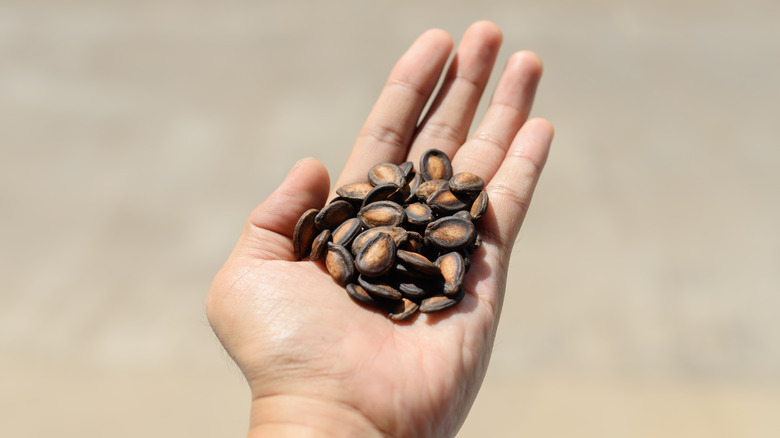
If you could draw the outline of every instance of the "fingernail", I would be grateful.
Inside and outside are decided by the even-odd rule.
[[[290,171],[291,174],[294,171],[304,163],[304,161],[311,159],[311,157],[306,157],[297,161],[293,166]]]

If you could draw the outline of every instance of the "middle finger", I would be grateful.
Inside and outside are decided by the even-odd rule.
[[[502,41],[501,30],[494,24],[487,21],[473,23],[466,31],[448,70],[440,90],[420,126],[412,144],[408,160],[417,163],[421,155],[428,149],[435,148],[443,151],[451,158],[457,149],[464,143],[481,97],[488,81]]]
[[[381,94],[363,126],[342,172],[336,183],[335,188],[345,184],[365,180],[365,175],[374,164],[381,162],[393,162],[400,163],[407,155],[409,143],[421,113],[440,76],[452,47],[452,40],[446,32],[435,29],[426,32],[417,39],[395,65]]]

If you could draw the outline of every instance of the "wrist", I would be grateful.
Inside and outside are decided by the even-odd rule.
[[[310,397],[290,395],[275,395],[254,399],[251,405],[249,438],[270,437],[337,437],[342,438],[359,437],[364,438],[385,436],[376,426],[355,408],[342,403],[326,401]]]

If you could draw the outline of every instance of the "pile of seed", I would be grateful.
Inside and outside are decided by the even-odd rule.
[[[320,210],[312,209],[305,212],[296,225],[293,238],[295,257],[300,260],[308,256],[313,262],[324,257],[327,270],[338,284],[345,287],[349,296],[358,303],[386,311],[392,320],[404,320],[418,312],[434,312],[447,309],[460,302],[465,293],[462,286],[463,279],[470,266],[470,256],[482,243],[473,223],[484,215],[488,205],[483,178],[467,172],[453,175],[451,163],[445,152],[430,148],[420,159],[419,170],[415,170],[412,161],[401,164],[379,163],[369,170],[368,181],[344,185],[336,190],[338,196]]]

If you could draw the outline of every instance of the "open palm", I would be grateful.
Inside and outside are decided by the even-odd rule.
[[[294,260],[292,234],[297,218],[308,208],[321,208],[330,196],[328,172],[314,159],[300,160],[277,190],[251,214],[235,250],[213,282],[207,305],[208,317],[219,339],[245,374],[253,395],[250,434],[276,433],[345,436],[452,436],[457,432],[473,402],[486,371],[502,303],[510,254],[552,140],[552,126],[543,119],[526,120],[541,73],[541,62],[531,52],[519,52],[510,57],[482,122],[468,141],[466,136],[501,43],[501,32],[490,22],[477,22],[467,30],[425,118],[419,119],[452,50],[452,39],[442,30],[426,31],[399,60],[361,132],[336,186],[363,180],[369,168],[379,162],[419,161],[422,152],[434,146],[451,156],[454,171],[469,171],[484,177],[492,205],[477,226],[484,243],[472,256],[472,266],[463,284],[467,295],[459,305],[441,313],[419,314],[407,322],[395,322],[380,313],[355,304],[319,263]]]

